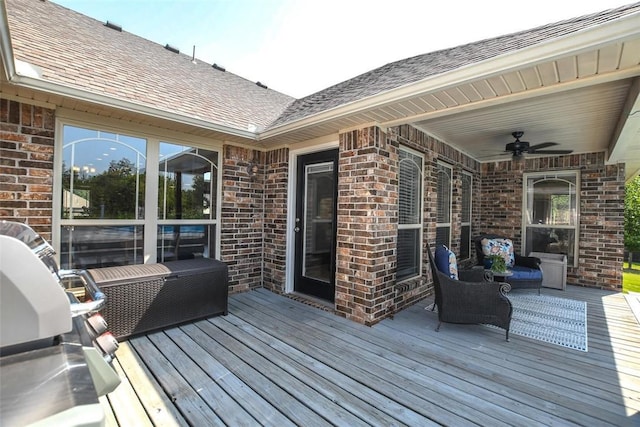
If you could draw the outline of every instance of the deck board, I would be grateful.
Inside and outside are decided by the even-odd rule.
[[[404,425],[597,425],[628,426],[640,424],[640,326],[622,293],[569,286],[566,291],[543,289],[544,294],[587,301],[588,309],[589,352],[582,352],[514,335],[506,343],[503,331],[479,325],[444,324],[436,333],[437,314],[426,309],[431,301],[425,299],[370,328],[262,289],[230,296],[229,315],[216,317],[128,340],[118,352],[118,368],[127,379],[125,387],[107,396],[113,410],[108,422],[126,426],[133,414],[141,418],[137,425],[147,422],[156,425]],[[122,396],[132,400],[133,409],[125,409]]]

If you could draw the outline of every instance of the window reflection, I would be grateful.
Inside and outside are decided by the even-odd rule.
[[[62,219],[141,219],[144,215],[144,172],[146,157],[146,140],[128,136],[64,125],[64,132],[62,178],[63,185],[62,204]]]
[[[216,218],[217,210],[216,199],[218,153],[210,150],[162,142],[160,148],[158,204],[158,215],[163,224],[158,226],[158,261],[164,261],[202,257],[213,257],[215,226],[209,222]],[[202,220],[201,224],[194,224],[195,220]]]
[[[159,219],[204,219],[215,218],[216,212],[215,199],[214,195],[217,183],[217,152],[166,143],[160,143],[159,186]]]
[[[86,269],[113,266],[143,263],[143,226],[63,226],[61,232],[60,265],[64,268]]]
[[[526,253],[535,252],[557,253],[566,254],[569,265],[575,265],[576,261],[577,217],[577,172],[572,172],[558,174],[531,174],[526,178],[527,209],[526,213],[527,223],[525,227],[525,245]]]
[[[160,262],[184,259],[188,259],[204,257],[210,257],[209,249],[215,247],[211,239],[215,234],[215,225],[164,225],[158,227],[158,261]]]

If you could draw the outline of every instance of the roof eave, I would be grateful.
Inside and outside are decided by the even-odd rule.
[[[0,57],[2,61],[4,71],[6,80],[10,81],[15,76],[16,72],[13,51],[13,46],[12,46],[5,2],[0,0]]]
[[[520,50],[456,69],[452,71],[437,75],[366,98],[312,115],[266,130],[257,136],[260,141],[305,128],[320,123],[324,123],[370,109],[396,103],[421,93],[428,93],[471,81],[496,75],[527,65],[539,63],[600,46],[625,41],[640,34],[640,13],[635,13],[616,20],[583,30],[546,42],[527,47]]]
[[[15,73],[10,81],[13,84],[30,89],[45,92],[53,95],[57,95],[107,107],[120,109],[131,113],[135,113],[188,125],[241,138],[254,142],[258,139],[255,132],[246,131],[231,127],[214,123],[208,120],[192,116],[180,114],[117,98],[103,95],[30,76],[21,75],[20,73]]]

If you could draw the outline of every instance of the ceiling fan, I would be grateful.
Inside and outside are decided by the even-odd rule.
[[[574,150],[547,150],[546,148],[558,145],[558,143],[552,142],[548,142],[532,145],[528,142],[520,140],[524,133],[523,131],[516,131],[511,133],[515,140],[515,141],[507,144],[504,151],[509,151],[513,153],[513,159],[520,159],[525,153],[532,154],[554,155],[569,154]]]

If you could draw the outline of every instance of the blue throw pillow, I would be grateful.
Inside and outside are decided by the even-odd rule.
[[[435,253],[435,262],[436,266],[441,272],[445,274],[452,279],[458,280],[458,273],[457,262],[455,254],[444,245],[437,245]]]

